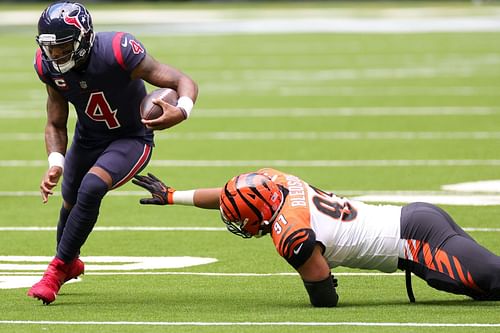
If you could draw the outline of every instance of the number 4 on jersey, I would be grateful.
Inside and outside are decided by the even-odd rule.
[[[120,127],[116,114],[117,110],[112,110],[110,106],[105,97],[103,92],[97,92],[91,94],[89,98],[87,106],[85,112],[92,120],[100,122],[105,122],[108,128],[113,129]]]

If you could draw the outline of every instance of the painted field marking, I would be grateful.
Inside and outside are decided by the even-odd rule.
[[[451,167],[500,166],[500,159],[457,159],[435,160],[409,160],[396,159],[392,160],[152,160],[148,166],[163,167],[260,167],[264,166],[271,167],[349,167],[413,167],[417,166],[426,167]],[[0,160],[0,167],[10,167],[14,168],[23,167],[47,167],[47,160]]]
[[[444,205],[473,206],[495,206],[500,205],[500,195],[461,194],[442,194],[438,195],[414,194],[405,195],[399,194],[376,194],[374,195],[364,195],[352,197],[352,199],[366,202],[393,203],[429,202],[430,203]]]
[[[391,116],[393,117],[408,116],[423,117],[446,116],[487,116],[500,113],[500,108],[496,107],[471,106],[467,107],[453,106],[442,106],[406,107],[348,107],[326,108],[256,108],[206,109],[200,110],[193,115],[194,117],[207,118],[266,118],[285,117],[289,118],[304,117],[356,117],[360,116],[367,117]],[[10,105],[3,103],[0,107],[0,118],[24,119],[31,118],[46,118],[46,113],[38,111],[43,102],[37,103],[24,103],[20,101]],[[19,112],[20,108],[24,112]]]
[[[352,199],[366,202],[391,203],[429,202],[434,204],[472,206],[485,206],[500,205],[500,180],[485,180],[487,181],[465,182],[466,183],[450,184],[441,186],[442,191],[357,191],[347,190],[329,191],[348,196]],[[40,196],[39,192],[35,191],[0,191],[0,197],[5,196],[17,197],[36,196]],[[147,195],[144,191],[110,191],[109,196],[134,196],[141,197]],[[61,195],[55,191],[54,195]]]
[[[240,140],[250,140],[254,141],[267,140],[374,140],[478,140],[496,140],[500,139],[500,132],[409,132],[405,131],[397,132],[309,132],[305,131],[297,132],[221,132],[195,132],[173,133],[160,133],[155,135],[155,140],[196,140],[200,141],[209,140],[229,141]],[[0,133],[0,141],[42,141],[44,137],[44,133],[19,133]],[[72,136],[70,132],[68,135]]]
[[[71,325],[94,326],[94,325],[107,326],[113,325],[120,326],[210,326],[299,326],[347,326],[378,327],[468,327],[495,328],[500,327],[500,323],[424,323],[402,322],[142,322],[120,321],[40,321],[18,320],[1,320],[0,324],[13,325]]]
[[[192,231],[211,232],[215,231],[220,232],[225,232],[228,230],[224,227],[185,227],[181,226],[175,227],[143,226],[111,226],[107,227],[103,226],[97,226],[93,228],[93,232],[104,232],[127,231],[140,232],[163,231],[167,232],[178,231]],[[30,231],[28,232],[41,231],[48,231],[52,232],[58,229],[55,227],[29,226],[22,227],[20,226],[0,226],[0,231],[18,231],[23,232]],[[500,232],[500,228],[476,227],[463,227],[464,231],[479,232]]]
[[[187,256],[179,257],[120,257],[98,256],[81,257],[85,264],[85,271],[124,271],[166,269],[177,268],[183,268],[207,264],[217,262],[217,259],[213,258],[191,257]],[[51,261],[53,257],[43,256],[0,256],[0,289],[6,289],[30,287],[40,279],[40,276],[32,275],[34,271],[44,272],[47,266],[47,263]],[[30,275],[24,276],[24,273],[20,274],[15,274],[19,271],[30,271]],[[33,264],[41,261],[44,264]],[[79,279],[71,281],[76,283]]]
[[[88,256],[81,259],[86,262],[85,269],[91,271],[105,271],[109,270],[118,271],[143,270],[148,269],[152,270],[159,269],[184,268],[217,262],[216,258],[208,258],[184,256],[174,257],[133,257],[111,256]],[[42,256],[0,256],[0,270],[11,270],[15,271],[38,270],[44,271],[47,267],[47,263],[51,261],[54,257]],[[44,264],[25,264],[32,262],[40,262]],[[10,262],[14,264],[6,264],[1,262]]]
[[[168,275],[202,276],[225,277],[269,277],[292,276],[298,276],[297,272],[260,273],[229,273],[207,272],[180,272],[176,271],[162,272],[84,272],[86,276],[152,276],[159,275],[157,276]],[[338,276],[361,277],[383,276],[398,277],[404,276],[406,274],[397,272],[393,273],[369,272],[337,272],[333,275]],[[0,272],[1,275],[8,276],[23,276],[32,275],[34,272],[12,272],[8,271],[4,272]],[[40,279],[40,275],[36,278]]]
[[[441,188],[446,191],[462,192],[466,193],[481,192],[496,193],[500,193],[500,180],[486,180],[482,181],[466,182],[454,184],[444,185]]]

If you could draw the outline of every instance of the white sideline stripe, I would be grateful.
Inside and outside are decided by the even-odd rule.
[[[123,226],[101,227],[98,226],[93,228],[93,231],[101,231],[105,232],[114,231],[225,231],[228,230],[224,227],[151,227],[143,226],[137,227]],[[8,226],[0,227],[0,231],[55,231],[58,229],[55,227],[27,226],[28,227]],[[467,227],[463,227],[464,231],[475,232],[500,232],[500,228],[487,228]]]
[[[451,187],[454,185],[442,185],[443,190],[439,191],[399,190],[394,191],[382,190],[344,190],[340,189],[336,190],[327,190],[327,191],[351,197],[363,195],[398,195],[402,196],[425,195],[456,195],[463,194],[464,196],[468,194],[500,194],[500,187],[492,187],[498,183],[500,185],[500,180],[493,181],[473,182],[469,184],[478,183],[478,185],[466,189],[462,189],[459,187]],[[129,196],[143,196],[149,194],[145,191],[137,190],[138,191],[118,190],[111,191],[106,195],[113,196],[120,196],[124,197]],[[40,191],[0,191],[0,196],[11,196],[15,197],[22,196],[40,196]],[[54,190],[54,195],[56,196],[60,195],[60,192]],[[487,184],[488,187],[480,187],[481,184]]]
[[[118,226],[106,227],[100,227],[98,226],[93,228],[93,231],[151,231],[224,231],[228,230],[224,227],[148,227],[144,226],[138,227]],[[58,229],[55,227],[39,227],[35,226],[27,227],[11,227],[8,226],[4,227],[0,227],[0,231],[55,231]]]
[[[333,88],[324,86],[320,87],[309,86],[311,87],[298,89],[293,87],[283,87],[279,89],[279,96],[308,96],[312,97],[317,96],[362,96],[366,97],[373,96],[423,96],[453,96],[457,95],[464,96],[495,96],[499,89],[498,87],[492,87],[487,89],[483,88],[467,87],[442,88],[438,87],[424,87],[420,88],[408,87],[387,87],[371,88],[345,87]],[[395,75],[385,74],[388,80],[393,79]],[[358,80],[364,77],[358,74]],[[434,77],[440,77],[436,74],[431,76]],[[427,73],[426,77],[430,77]],[[405,76],[410,78],[410,75]]]
[[[232,141],[237,140],[466,140],[483,140],[500,139],[500,132],[280,132],[188,132],[184,133],[161,133],[155,135],[155,140],[228,140]],[[44,136],[43,133],[0,133],[0,141],[34,141],[43,140]],[[72,136],[72,132],[67,135]]]
[[[98,276],[106,276],[125,275],[129,276],[136,275],[140,276],[145,275],[176,275],[199,276],[237,277],[263,277],[286,276],[298,276],[298,273],[294,272],[270,273],[226,273],[204,272],[147,272],[143,271],[139,272],[96,272],[88,271],[86,266],[85,276],[95,275]],[[368,276],[403,276],[406,274],[401,272],[391,273],[369,272],[338,272],[333,275],[338,276],[363,277]],[[0,271],[0,275],[19,276],[32,275],[34,271],[28,272],[24,272]],[[45,267],[39,271],[44,271],[46,267]]]
[[[384,203],[408,203],[420,201],[440,205],[482,206],[491,206],[500,205],[500,195],[498,191],[494,192],[479,193],[458,193],[430,191],[431,192],[419,191],[412,192],[410,191],[383,192],[369,191],[365,193],[356,192],[351,194],[339,191],[331,191],[348,195],[353,199],[366,202]],[[34,196],[39,197],[41,193],[34,191],[0,191],[0,197],[19,197]],[[129,196],[140,197],[148,196],[146,193],[138,191],[113,191],[108,194],[114,196],[131,197]],[[60,192],[54,192],[54,196],[60,196]]]
[[[453,167],[460,166],[500,166],[500,159],[486,159],[482,160],[472,159],[465,159],[461,160],[152,160],[148,166],[163,167],[233,167],[237,166],[246,167],[250,166],[257,167],[267,166],[270,167],[406,167],[423,166],[438,167],[447,166]],[[47,160],[0,160],[0,167],[47,167]]]
[[[426,194],[416,194],[403,195],[401,194],[383,194],[363,195],[351,197],[354,200],[369,202],[401,203],[422,202],[426,202],[434,204],[445,205],[474,206],[489,206],[500,205],[500,195],[487,195],[473,194],[469,195],[459,194],[451,194],[447,193],[430,195]]]
[[[341,9],[326,8],[288,9],[275,10],[271,9],[250,10],[227,9],[211,10],[205,9],[199,10],[191,9],[145,10],[137,9],[133,11],[127,10],[112,11],[95,9],[91,14],[97,22],[106,22],[107,26],[133,24],[136,31],[144,34],[179,35],[199,34],[296,33],[316,33],[320,32],[355,33],[403,33],[500,31],[500,24],[497,11],[492,8],[487,12],[478,10],[470,12],[470,8],[452,11],[439,11],[434,8],[378,9],[368,15],[366,11],[351,8]],[[0,13],[0,26],[5,25],[9,26],[30,25],[38,19],[40,13],[32,10],[8,10]]]
[[[500,327],[500,323],[429,323],[397,322],[150,322],[140,321],[136,322],[126,321],[40,321],[18,320],[1,320],[0,324],[17,325],[82,325],[89,326],[93,325],[140,326],[225,326],[313,326],[343,326],[384,327]]]
[[[465,197],[480,195],[496,194],[500,194],[500,187],[482,188],[476,186],[474,189],[469,191],[457,189],[453,189],[447,190],[448,185],[443,185],[443,191],[408,191],[402,190],[398,191],[374,190],[327,190],[327,191],[339,194],[343,196],[348,196],[352,199],[363,195],[368,195],[375,196],[379,195],[383,196],[388,195],[397,195],[402,197],[406,197],[422,195],[430,196],[447,195],[453,195],[457,196],[462,195]],[[0,191],[0,197],[22,197],[31,196],[40,197],[40,192],[38,191]],[[148,195],[147,191],[142,191],[114,190],[116,191],[111,191],[106,195],[111,196],[117,196],[121,197],[138,196],[143,197]],[[59,196],[60,192],[58,191],[54,191],[54,196]],[[496,183],[500,181],[492,181],[491,184]]]
[[[336,117],[343,116],[347,117],[356,116],[423,116],[427,117],[431,116],[486,115],[498,114],[500,109],[495,107],[469,106],[471,107],[448,106],[403,107],[349,107],[327,108],[251,108],[229,109],[202,109],[193,114],[194,117],[207,118],[232,118],[236,117],[240,118],[257,117],[269,118],[274,117]],[[27,118],[46,118],[45,112],[39,112],[40,105],[25,105],[26,103],[20,102],[9,106],[0,106],[0,118],[26,119]],[[19,112],[20,108],[24,112]]]

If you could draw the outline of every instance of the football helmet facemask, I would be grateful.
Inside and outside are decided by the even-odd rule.
[[[276,217],[281,207],[284,197],[280,187],[268,177],[264,175],[256,173],[247,173],[234,177],[226,183],[221,192],[220,203],[220,209],[221,217],[227,228],[231,232],[244,238],[249,238],[253,236],[258,237],[262,236],[270,231],[270,226]]]
[[[38,23],[38,34],[36,41],[40,47],[44,56],[42,57],[44,61],[49,61],[55,70],[61,73],[65,73],[74,68],[79,66],[85,62],[89,55],[94,41],[94,35],[91,16],[87,9],[82,4],[65,1],[52,4],[43,11]]]

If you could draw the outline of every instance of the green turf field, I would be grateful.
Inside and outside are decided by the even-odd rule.
[[[459,183],[500,180],[500,32],[370,33],[339,33],[184,35],[151,33],[142,25],[127,25],[126,30],[136,34],[152,55],[187,72],[199,83],[200,95],[191,119],[177,127],[158,133],[153,158],[147,169],[177,189],[220,186],[234,174],[269,166],[293,173],[319,187],[352,197],[369,195],[374,202],[389,202],[383,196],[397,192],[402,203],[417,196],[448,202],[440,204],[483,245],[500,255],[500,192],[499,188],[468,193],[447,191],[441,186]],[[339,308],[313,309],[298,275],[276,253],[270,238],[243,240],[224,230],[217,212],[184,207],[143,207],[137,202],[146,193],[129,183],[105,198],[96,230],[91,234],[81,253],[89,268],[81,281],[65,285],[54,303],[47,307],[25,295],[34,277],[40,277],[48,260],[54,254],[55,228],[61,197],[57,194],[43,206],[37,189],[47,163],[43,138],[45,119],[45,91],[32,68],[35,27],[0,26],[0,136],[2,157],[0,167],[0,332],[418,332],[500,332],[500,303],[471,301],[467,298],[435,291],[416,278],[412,279],[417,303],[408,303],[403,274],[383,275],[341,268],[333,270],[339,281]],[[185,257],[215,258],[216,262],[188,267],[128,267],[123,265],[153,257]],[[466,3],[442,5],[475,15],[500,11],[495,4],[479,8]],[[379,15],[391,5],[352,7],[363,15]],[[457,200],[484,204],[486,194],[494,204],[484,205],[457,204]],[[6,288],[13,276],[20,287]],[[11,256],[33,257],[16,261]],[[9,10],[17,8],[11,4],[0,9]],[[105,264],[102,257],[115,257]],[[27,9],[40,10],[35,4]],[[73,132],[74,118],[68,129]]]

